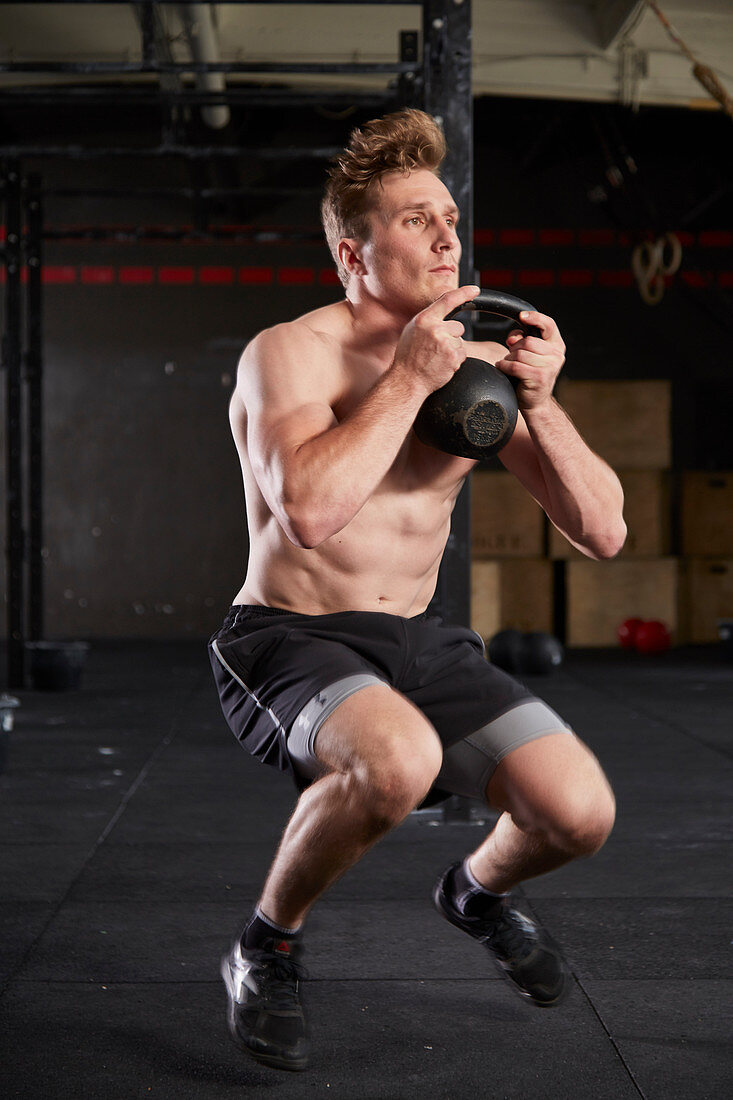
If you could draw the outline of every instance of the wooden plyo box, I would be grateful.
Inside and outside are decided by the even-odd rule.
[[[617,470],[667,469],[671,463],[671,385],[667,380],[576,380],[565,380],[558,383],[557,398],[589,446]]]
[[[628,530],[626,542],[619,556],[623,558],[658,558],[670,552],[670,497],[669,476],[665,471],[649,470],[621,471],[618,475],[624,491],[624,516]],[[583,560],[585,556],[573,547],[555,527],[550,524],[549,547],[550,558],[562,560]]]
[[[646,620],[661,620],[668,626],[675,641],[678,627],[678,560],[672,557],[644,560],[629,560],[595,561],[588,559],[568,562],[566,568],[566,641],[569,646],[589,647],[618,645],[617,628],[627,618],[637,617]]]
[[[471,625],[486,641],[500,630],[512,628],[522,631],[553,631],[553,564],[547,559],[511,559],[498,561],[473,561],[471,568]]]
[[[681,511],[682,545],[683,554],[690,557],[720,557],[733,556],[733,472],[712,473],[699,471],[687,471],[683,474]]]
[[[471,503],[472,557],[477,558],[540,557],[544,552],[545,515],[543,511],[517,479],[509,472],[479,471],[471,475]]]
[[[717,623],[719,619],[733,619],[733,558],[723,559],[689,559],[684,562],[681,580],[681,605],[680,618],[685,640],[694,643],[719,642]]]

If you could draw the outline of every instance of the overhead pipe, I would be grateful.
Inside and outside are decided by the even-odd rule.
[[[198,64],[221,64],[221,56],[218,39],[210,5],[198,3],[176,5],[184,29],[193,60]],[[212,129],[221,130],[230,122],[230,111],[228,105],[203,106],[201,112],[204,122]],[[220,72],[204,72],[197,75],[197,87],[199,91],[220,94],[226,91],[225,75]]]

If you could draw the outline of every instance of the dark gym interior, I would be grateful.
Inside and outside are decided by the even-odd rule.
[[[561,944],[575,983],[564,1008],[544,1013],[521,1002],[470,944],[440,922],[429,901],[436,872],[477,845],[497,815],[463,799],[415,812],[320,901],[308,921],[307,996],[314,1015],[312,1065],[303,1076],[280,1074],[251,1062],[228,1041],[218,959],[254,901],[297,793],[286,778],[243,754],[222,718],[205,649],[245,576],[248,547],[240,471],[226,416],[240,353],[257,332],[341,296],[318,218],[326,162],[357,124],[412,100],[400,75],[389,103],[332,89],[321,97],[248,80],[223,132],[207,129],[195,107],[109,96],[109,84],[83,103],[20,75],[2,39],[7,4],[0,4],[0,69],[15,81],[0,84],[0,153],[2,184],[3,478],[7,501],[0,517],[6,599],[0,671],[0,883],[0,1088],[9,1097],[189,1098],[322,1096],[376,1100],[468,1097],[716,1100],[730,1092],[733,625],[733,393],[729,349],[733,335],[733,119],[723,106],[499,94],[474,94],[472,128],[473,267],[481,284],[521,296],[556,319],[569,350],[557,394],[591,443],[618,471],[627,494],[629,541],[617,560],[592,563],[562,542],[532,502],[499,507],[508,477],[492,459],[471,476],[468,542],[448,564],[470,591],[470,622],[487,640],[499,630],[548,631],[565,647],[562,666],[525,682],[569,721],[600,759],[617,796],[617,825],[600,854],[525,884],[523,899]],[[672,234],[682,253],[652,303],[632,262],[639,245]],[[618,627],[631,617],[665,622],[665,644],[640,653],[619,643]],[[59,663],[44,676],[39,641]],[[33,196],[42,206],[42,227],[34,237]],[[663,6],[684,25],[684,3]],[[188,152],[163,156],[166,141]]]

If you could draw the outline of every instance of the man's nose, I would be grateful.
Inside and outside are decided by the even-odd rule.
[[[437,230],[435,238],[435,247],[443,250],[454,247],[458,243],[458,239],[455,227],[447,225],[442,219],[436,223],[437,225]]]
[[[439,251],[451,251],[458,247],[458,239],[456,231],[451,227],[444,224],[437,234],[434,244],[434,248]]]

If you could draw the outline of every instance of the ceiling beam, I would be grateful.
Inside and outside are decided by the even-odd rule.
[[[607,50],[613,47],[626,35],[635,29],[647,6],[644,0],[599,0],[596,13],[596,17],[601,48]]]

